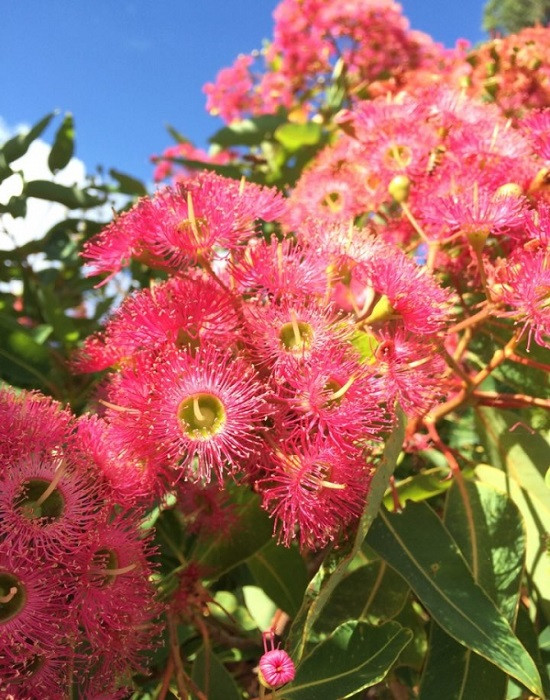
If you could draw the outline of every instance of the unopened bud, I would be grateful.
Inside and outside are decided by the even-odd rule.
[[[519,196],[523,195],[523,190],[519,184],[513,182],[509,182],[502,185],[497,189],[495,195],[496,197],[509,196]]]
[[[388,186],[388,191],[389,193],[397,203],[402,203],[407,201],[409,196],[411,181],[406,175],[396,175],[391,181]]]
[[[274,649],[265,653],[261,658],[259,664],[259,679],[261,684],[270,689],[282,686],[294,679],[295,675],[295,669],[293,661],[285,651],[280,649]]]

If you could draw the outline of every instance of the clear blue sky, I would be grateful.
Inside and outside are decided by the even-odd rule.
[[[122,170],[146,180],[151,178],[150,153],[160,153],[172,141],[163,128],[169,122],[199,145],[204,145],[207,138],[221,123],[206,114],[202,85],[214,78],[219,69],[233,62],[238,53],[246,53],[261,46],[262,38],[272,36],[272,12],[278,3],[273,0],[89,0],[5,0],[2,10],[0,117],[11,127],[23,122],[31,123],[54,108],[74,112],[77,133],[77,154],[92,172],[98,164]],[[412,27],[426,32],[447,46],[453,46],[457,38],[464,37],[475,43],[484,38],[481,28],[483,0],[403,0],[402,5]]]

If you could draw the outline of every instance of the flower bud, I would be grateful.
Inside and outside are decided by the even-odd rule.
[[[264,653],[259,662],[259,679],[262,685],[270,689],[282,686],[294,679],[295,675],[295,669],[294,664],[290,657],[284,650],[278,649],[274,649]]]
[[[406,202],[409,196],[411,183],[409,178],[405,175],[396,175],[391,181],[388,186],[388,191],[395,201],[400,203]]]

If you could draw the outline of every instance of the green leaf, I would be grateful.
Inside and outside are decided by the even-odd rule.
[[[246,585],[242,587],[243,596],[246,607],[251,616],[254,620],[259,630],[263,632],[271,628],[274,616],[277,610],[277,606],[265,592],[260,587],[251,585]]]
[[[373,624],[379,624],[393,618],[403,607],[409,593],[409,587],[401,577],[382,560],[377,560],[355,570],[343,578],[336,587],[322,613],[317,619],[315,626],[315,631],[328,633],[342,623],[351,619],[360,619]]]
[[[192,142],[182,134],[176,128],[169,124],[166,124],[165,127],[168,132],[175,142],[179,144],[188,144]]]
[[[70,339],[78,340],[79,335],[75,325],[73,319],[66,315],[59,298],[51,285],[37,285],[35,291],[36,297],[39,304],[42,315],[47,323],[53,327],[55,338],[63,344],[70,344]]]
[[[28,132],[17,135],[3,144],[0,150],[6,163],[10,163],[24,155],[33,141],[39,137],[47,127],[55,115],[55,112],[51,112],[34,125]]]
[[[542,694],[540,677],[533,661],[516,637],[508,623],[485,592],[475,581],[470,570],[457,545],[437,515],[424,503],[409,502],[403,513],[395,514],[381,511],[377,520],[373,524],[367,537],[367,543],[394,568],[406,580],[433,618],[450,636],[478,653],[518,680],[535,693]]]
[[[545,632],[550,632],[550,628],[546,628],[537,639],[537,632],[527,610],[524,605],[520,605],[518,611],[516,627],[516,634],[530,654],[534,660],[541,676],[544,690],[543,698],[550,698],[550,686],[549,669],[545,665],[543,658],[544,653],[548,648],[545,649]],[[509,682],[508,698],[520,698],[528,694],[526,690],[522,696],[523,688],[513,681]]]
[[[448,493],[444,519],[446,525],[469,565],[475,580],[491,598],[510,625],[514,626],[525,557],[525,535],[521,516],[513,501],[504,494],[482,483],[464,482],[462,491],[456,481]],[[487,700],[503,700],[506,696],[507,676],[498,668],[480,656],[465,648],[447,634],[436,624],[432,623],[429,654],[421,685],[420,699],[441,698],[443,677],[449,700],[473,697],[477,694]]]
[[[88,209],[102,204],[104,200],[91,195],[87,192],[75,186],[71,187],[66,186],[46,180],[36,180],[25,183],[23,194],[28,197],[33,197],[62,204],[66,206],[70,209]]]
[[[109,175],[118,182],[118,191],[124,194],[142,196],[147,195],[147,191],[143,183],[139,180],[122,172],[115,169],[109,169]]]
[[[208,700],[242,700],[242,695],[231,675],[217,656],[201,647],[197,654],[193,665],[192,674],[192,679],[201,691],[203,691]],[[197,697],[193,694],[193,698]]]
[[[412,638],[412,632],[393,622],[375,627],[360,621],[350,621],[341,625],[329,637],[314,648],[297,667],[295,679],[280,691],[283,697],[295,700],[337,700],[345,698],[382,680],[386,675],[401,652]]]
[[[481,472],[476,468],[476,472],[483,481],[509,493],[522,512],[527,528],[527,547],[526,568],[531,583],[535,589],[548,621],[550,621],[550,555],[547,550],[550,539],[550,492],[545,483],[546,470],[550,461],[550,443],[547,436],[541,431],[534,432],[523,420],[523,416],[507,411],[478,406],[476,413],[479,432],[492,466],[500,468],[503,479],[483,467]]]
[[[206,570],[208,578],[216,578],[236,565],[245,561],[265,545],[272,538],[273,526],[267,514],[260,508],[258,496],[241,487],[233,490],[235,520],[231,526],[208,538],[200,539],[192,555],[193,559]]]
[[[449,472],[449,468],[437,467],[432,469],[426,470],[419,474],[405,479],[395,484],[395,488],[398,494],[400,503],[404,505],[409,499],[416,502],[426,500],[449,489],[452,483],[448,478]],[[392,491],[389,490],[384,497],[384,505],[389,511],[393,506],[393,502]]]
[[[274,135],[276,140],[283,145],[287,151],[293,152],[305,146],[311,146],[316,145],[320,142],[323,132],[320,124],[313,122],[308,122],[303,124],[291,123],[286,123],[279,126],[275,131]]]
[[[350,563],[359,551],[367,533],[378,512],[383,496],[395,467],[403,442],[405,431],[405,416],[397,406],[397,423],[386,443],[383,454],[371,482],[366,504],[360,519],[354,540],[341,550],[330,551],[307,588],[303,603],[289,633],[289,644],[292,658],[297,662],[301,658],[316,620],[320,614],[339,582],[345,574]]]
[[[73,115],[67,112],[56,134],[53,144],[48,157],[48,166],[50,170],[54,174],[68,165],[74,153],[74,136],[75,136]]]
[[[208,142],[218,144],[224,148],[235,146],[255,146],[260,145],[263,140],[271,140],[277,127],[286,122],[286,115],[282,114],[275,115],[262,115],[251,119],[247,119],[235,122],[228,126],[221,129],[210,138]]]
[[[541,605],[547,619],[550,620],[550,555],[548,551],[548,547],[550,528],[550,509],[546,501],[547,491],[543,483],[542,490],[534,491],[529,488],[522,487],[515,479],[499,469],[486,465],[479,465],[474,472],[483,483],[489,484],[510,496],[518,507],[523,517],[527,535],[526,546],[526,569],[529,576],[530,587],[534,589],[538,603]]]
[[[11,176],[13,173],[12,169],[8,165],[6,158],[1,149],[0,152],[0,182],[1,182]]]
[[[275,603],[291,617],[295,617],[300,607],[309,579],[305,563],[297,548],[293,546],[288,548],[278,545],[272,538],[262,549],[257,552],[247,561],[247,565],[257,583]]]
[[[543,433],[533,431],[523,422],[522,417],[512,412],[485,407],[476,407],[476,417],[479,433],[486,449],[490,465],[506,470],[522,487],[530,489],[534,492],[539,491],[544,485],[544,477],[546,469],[550,461],[550,443]],[[544,498],[550,508],[550,491]]]

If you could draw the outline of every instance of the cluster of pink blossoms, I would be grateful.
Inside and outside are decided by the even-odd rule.
[[[319,0],[284,0],[277,7],[273,15],[275,23],[273,40],[263,53],[264,66],[257,69],[257,56],[240,54],[232,66],[221,70],[215,82],[206,84],[204,90],[207,96],[207,109],[227,122],[250,115],[275,113],[281,106],[289,110],[299,106],[311,112],[315,95],[324,93],[339,60],[345,68],[345,77],[349,92],[372,95],[390,89],[395,91],[419,71],[428,79],[439,80],[443,70],[453,70],[455,57],[462,54],[446,50],[427,35],[410,29],[400,5],[392,0],[354,0],[350,2]]]
[[[288,201],[274,190],[205,173],[138,203],[87,244],[84,253],[93,271],[115,273],[134,255],[168,273],[168,279],[129,296],[106,324],[105,330],[88,339],[74,362],[79,371],[110,370],[100,392],[106,409],[101,420],[116,472],[106,476],[137,498],[150,499],[176,484],[206,485],[215,478],[222,487],[227,476],[247,483],[260,494],[264,508],[274,517],[279,539],[288,545],[296,537],[303,547],[317,548],[338,537],[363,509],[372,474],[371,455],[393,423],[396,401],[411,415],[427,411],[441,393],[444,364],[437,351],[449,311],[449,296],[434,277],[397,248],[350,224],[328,227],[312,221],[286,234],[294,214]],[[265,234],[268,227],[279,235]]]
[[[35,394],[16,394],[5,390],[0,393],[0,459],[3,467],[0,476],[0,694],[2,698],[53,700],[73,696],[74,691],[87,700],[125,697],[132,672],[143,668],[142,652],[151,648],[158,630],[159,610],[149,578],[152,571],[147,559],[151,547],[141,532],[137,514],[114,503],[113,494],[96,461],[91,456],[90,445],[95,439],[95,423],[87,418],[75,419],[55,402]]]

